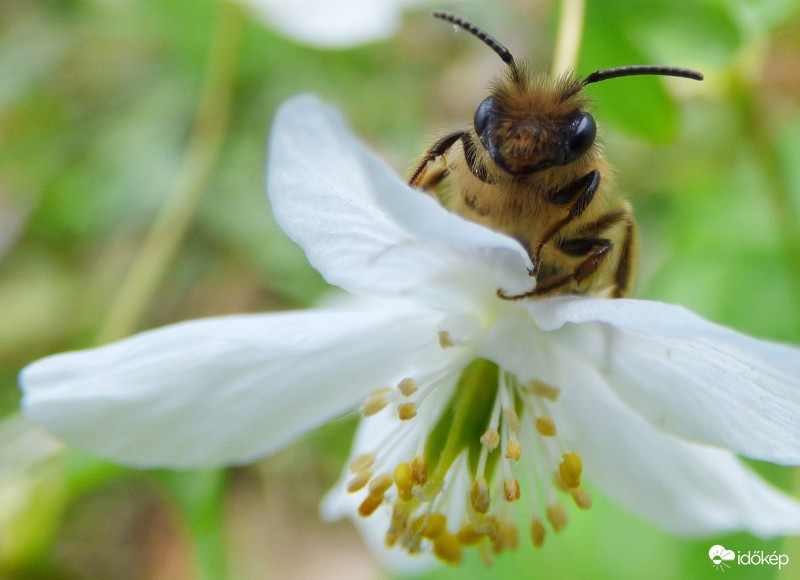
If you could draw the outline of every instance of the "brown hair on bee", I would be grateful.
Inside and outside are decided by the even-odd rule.
[[[445,135],[428,149],[409,180],[410,185],[425,190],[436,190],[450,174],[456,183],[445,203],[452,211],[518,239],[528,251],[533,265],[530,275],[538,277],[536,287],[523,295],[507,296],[499,289],[501,298],[516,299],[572,293],[620,297],[629,294],[636,258],[636,229],[629,203],[613,197],[609,169],[596,140],[597,130],[595,120],[587,110],[589,102],[583,88],[588,84],[613,78],[637,75],[660,75],[702,80],[702,74],[685,68],[663,66],[637,65],[598,70],[583,78],[569,72],[557,80],[533,76],[524,63],[517,63],[507,48],[480,28],[454,14],[438,11],[433,15],[468,31],[489,46],[507,65],[506,75],[492,83],[490,93],[477,107],[471,127]],[[457,156],[432,172],[428,167],[455,148]]]

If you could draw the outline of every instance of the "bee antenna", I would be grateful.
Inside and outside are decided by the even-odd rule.
[[[519,80],[519,74],[513,57],[508,49],[493,37],[483,30],[470,22],[455,14],[444,11],[435,11],[432,15],[436,18],[444,20],[462,28],[475,36],[482,41],[494,51],[512,70],[512,75],[515,80]]]
[[[631,65],[599,70],[590,74],[583,80],[582,84],[585,85],[610,79],[619,77],[641,75],[652,75],[669,76],[685,78],[701,81],[705,78],[702,73],[686,68],[668,66],[648,65]]]

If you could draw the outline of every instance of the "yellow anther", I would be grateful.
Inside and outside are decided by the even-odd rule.
[[[348,493],[353,493],[362,489],[370,480],[372,475],[370,471],[366,470],[355,475],[348,483],[346,488]]]
[[[421,458],[418,457],[413,459],[411,466],[411,480],[414,485],[422,486],[427,482],[427,463]]]
[[[536,428],[538,433],[543,436],[548,437],[553,437],[556,433],[556,427],[555,422],[552,417],[548,416],[541,416],[536,418],[535,423]]]
[[[417,529],[417,533],[428,539],[437,539],[442,533],[446,532],[446,519],[444,515],[440,513],[433,513],[433,514],[421,516],[415,523],[419,522]]]
[[[590,494],[583,487],[579,487],[571,491],[571,494],[576,505],[580,508],[586,510],[591,508],[592,502]]]
[[[538,518],[534,518],[531,523],[530,530],[532,540],[533,544],[536,548],[540,548],[543,544],[545,539],[546,533],[546,529],[542,520]]]
[[[490,452],[497,448],[500,442],[500,436],[497,430],[490,428],[481,436],[480,441]]]
[[[485,534],[479,531],[471,524],[468,523],[463,525],[461,529],[458,532],[456,536],[460,544],[466,546],[475,544],[483,538]]]
[[[436,557],[450,564],[457,564],[461,562],[462,558],[462,552],[461,547],[457,539],[453,534],[447,533],[443,533],[433,541],[433,552]]]
[[[516,412],[513,408],[506,408],[504,411],[506,425],[511,432],[517,432],[519,428],[520,423],[519,418]]]
[[[415,403],[405,403],[398,405],[398,415],[400,420],[404,421],[412,419],[416,416],[417,412],[417,407]]]
[[[425,524],[426,515],[423,515],[418,517],[411,521],[408,527],[408,531],[413,535],[420,535],[420,533]]]
[[[363,454],[357,457],[351,462],[350,467],[351,473],[356,474],[365,471],[371,468],[374,463],[375,459],[374,455],[370,453],[366,454]]]
[[[368,417],[373,415],[385,408],[389,401],[388,395],[392,392],[392,389],[386,388],[376,390],[367,397],[362,407],[363,416]]]
[[[387,490],[393,485],[393,479],[392,475],[384,473],[375,477],[370,483],[368,487],[368,491],[370,495],[376,495],[383,496]]]
[[[394,473],[394,478],[395,484],[398,490],[398,496],[403,501],[410,501],[413,497],[412,488],[413,490],[412,471],[411,466],[407,463],[401,463],[396,466]]]
[[[440,347],[443,349],[449,348],[455,346],[450,335],[447,331],[438,331],[438,335]]]
[[[383,495],[373,495],[369,494],[363,501],[358,508],[358,512],[361,516],[365,518],[369,516],[382,504],[384,499]]]
[[[519,546],[519,531],[517,527],[512,521],[503,526],[504,548],[515,549]]]
[[[485,479],[481,478],[474,481],[471,489],[470,498],[471,505],[476,512],[484,514],[488,512],[491,502],[490,496],[487,483]]]
[[[562,504],[558,503],[553,503],[548,505],[546,510],[547,518],[555,532],[560,532],[568,524],[568,516],[566,511]]]
[[[582,461],[580,457],[577,453],[573,452],[568,454],[563,454],[562,462],[559,467],[559,473],[561,480],[566,487],[571,490],[579,487],[581,482],[582,466]]]
[[[522,451],[522,447],[519,441],[514,440],[510,440],[507,442],[505,456],[507,458],[519,461]]]
[[[520,499],[520,486],[519,482],[516,478],[504,480],[504,493],[506,501],[514,501]]]
[[[556,401],[561,391],[558,387],[554,387],[538,380],[532,380],[527,383],[528,388],[532,394],[538,397],[554,401]]]
[[[511,521],[499,521],[498,519],[491,535],[494,553],[498,554],[507,549],[515,549],[518,545],[518,530],[515,524]]]
[[[398,389],[404,397],[408,397],[414,394],[418,389],[416,382],[410,378],[403,378],[399,383],[397,387]]]

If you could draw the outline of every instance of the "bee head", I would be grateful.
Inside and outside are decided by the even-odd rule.
[[[477,107],[474,118],[474,127],[483,147],[498,166],[506,172],[514,176],[523,176],[555,166],[567,165],[580,158],[590,150],[595,141],[597,130],[596,124],[591,114],[578,108],[565,115],[549,115],[539,111],[509,110],[495,94],[483,100]]]

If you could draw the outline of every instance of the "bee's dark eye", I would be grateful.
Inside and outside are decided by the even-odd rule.
[[[566,146],[566,154],[564,164],[570,163],[579,158],[589,150],[595,140],[597,128],[595,121],[589,113],[581,112],[575,116],[570,125],[569,135]]]
[[[487,97],[477,107],[474,117],[474,127],[477,134],[482,135],[490,118],[494,112],[494,102],[492,97]]]

